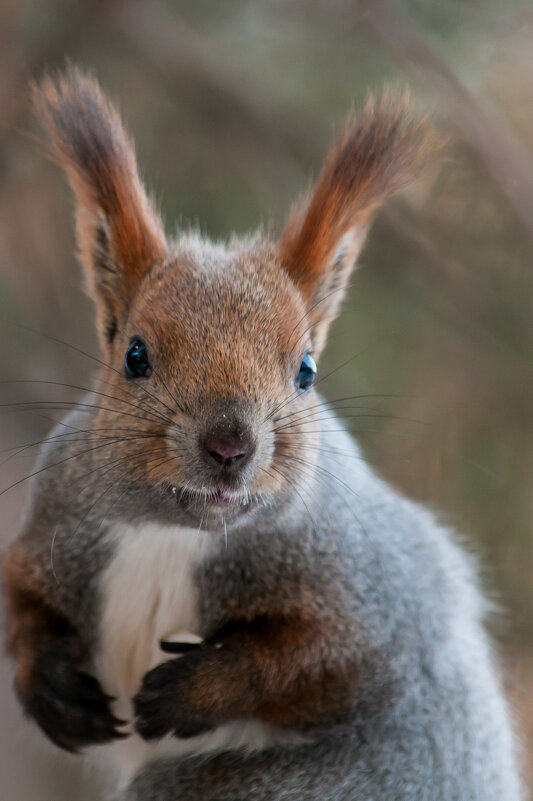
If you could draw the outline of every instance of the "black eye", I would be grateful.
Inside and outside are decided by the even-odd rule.
[[[142,377],[148,377],[151,373],[151,369],[145,344],[140,339],[136,339],[131,342],[125,356],[125,367],[127,375],[131,378]]]
[[[310,354],[306,354],[303,359],[300,366],[299,372],[296,378],[296,385],[299,390],[306,391],[312,386],[315,380],[317,369],[315,361]]]

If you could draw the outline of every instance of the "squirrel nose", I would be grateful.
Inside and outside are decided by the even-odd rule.
[[[220,466],[226,471],[236,470],[243,466],[247,462],[251,452],[251,447],[249,442],[235,437],[208,437],[204,442],[204,448],[209,461]]]

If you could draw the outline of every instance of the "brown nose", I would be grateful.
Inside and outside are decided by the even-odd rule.
[[[204,449],[209,461],[218,465],[227,471],[234,471],[242,467],[247,462],[251,452],[250,444],[245,440],[231,436],[225,437],[208,437],[204,442]]]

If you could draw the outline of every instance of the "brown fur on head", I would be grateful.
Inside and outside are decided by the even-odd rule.
[[[189,488],[184,498],[228,497],[245,498],[247,494],[290,492],[317,459],[317,416],[291,417],[313,405],[313,392],[299,393],[294,382],[304,355],[311,352],[318,357],[371,221],[380,204],[403,185],[424,148],[423,127],[411,119],[406,97],[395,101],[386,94],[378,104],[370,98],[358,120],[349,119],[340,141],[332,148],[309,203],[293,212],[279,243],[256,239],[228,245],[213,245],[192,234],[167,243],[161,222],[140,183],[133,150],[115,110],[102,95],[96,82],[72,69],[59,79],[45,78],[35,93],[38,111],[51,137],[56,158],[66,171],[76,197],[79,252],[91,294],[97,306],[97,322],[106,357],[100,385],[115,401],[97,412],[98,427],[129,432],[116,447],[138,479]],[[135,338],[145,343],[152,368],[148,377],[127,378],[124,371],[124,354]],[[226,448],[239,453],[241,467],[230,471]]]

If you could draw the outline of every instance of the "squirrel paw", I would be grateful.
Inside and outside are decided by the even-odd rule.
[[[177,737],[186,738],[192,737],[214,728],[216,724],[211,718],[207,710],[201,708],[201,704],[194,704],[194,692],[192,691],[191,680],[196,672],[198,651],[163,663],[145,674],[140,689],[133,699],[135,715],[135,729],[146,740],[161,738],[170,733]]]
[[[66,647],[56,645],[38,658],[33,669],[30,682],[24,693],[20,692],[27,714],[34,718],[46,735],[57,745],[67,751],[75,753],[82,747],[94,744],[100,744],[128,736],[116,728],[124,723],[113,715],[110,708],[111,697],[106,695],[95,678],[77,669]]]

